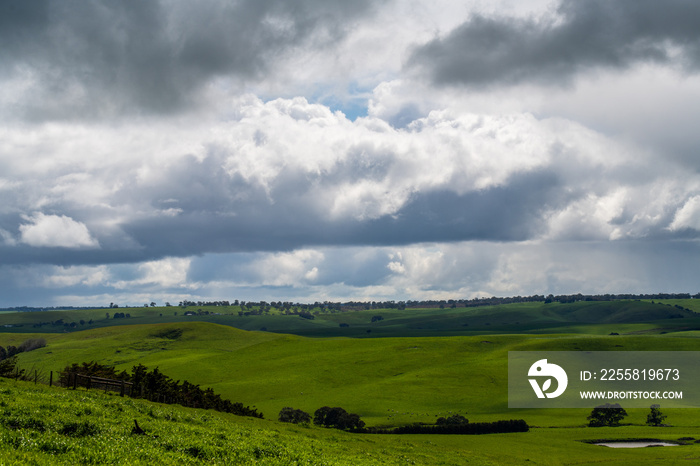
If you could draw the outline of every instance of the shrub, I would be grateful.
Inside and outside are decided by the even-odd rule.
[[[46,340],[43,338],[34,338],[24,341],[18,348],[19,352],[26,352],[41,348],[46,346]]]

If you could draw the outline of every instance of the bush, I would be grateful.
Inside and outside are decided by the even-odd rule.
[[[24,341],[18,348],[19,352],[26,352],[41,348],[46,346],[46,340],[43,338],[34,338]]]

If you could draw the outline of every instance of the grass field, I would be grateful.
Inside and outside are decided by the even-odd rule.
[[[700,438],[700,412],[695,409],[663,409],[673,427],[655,428],[643,425],[649,409],[629,409],[628,425],[616,428],[585,428],[588,410],[570,409],[513,410],[507,408],[507,351],[580,350],[657,350],[700,351],[700,332],[695,330],[697,319],[690,310],[695,303],[621,303],[596,303],[511,305],[477,309],[364,311],[319,316],[311,322],[296,316],[252,316],[280,324],[284,318],[298,326],[287,330],[319,336],[313,337],[238,329],[228,325],[192,321],[172,315],[173,322],[145,323],[160,317],[157,309],[143,309],[156,315],[137,315],[117,322],[139,325],[109,326],[76,332],[39,334],[0,333],[0,345],[18,344],[29,337],[40,336],[47,340],[47,347],[19,355],[21,366],[41,371],[58,370],[70,363],[94,360],[126,370],[138,363],[159,368],[169,376],[214,388],[226,398],[259,408],[267,418],[260,424],[289,435],[316,436],[331,452],[357,454],[369,449],[385,462],[401,457],[419,464],[487,464],[520,463],[528,458],[535,464],[580,464],[602,462],[637,464],[662,458],[669,462],[700,458],[700,445],[622,451],[581,443],[594,438],[654,438],[676,440],[682,437]],[[323,405],[338,406],[359,414],[369,426],[391,426],[419,422],[434,422],[437,417],[460,413],[473,422],[523,418],[533,427],[529,433],[476,436],[374,436],[325,431],[319,428],[291,427],[274,421],[281,407],[290,406],[312,412]],[[336,337],[338,318],[354,327],[375,325],[360,338]],[[182,335],[174,340],[156,336],[168,328],[182,329]],[[384,317],[381,322],[366,322],[379,313]],[[375,460],[356,460],[355,464],[378,464]],[[249,319],[236,316],[205,316],[212,318]],[[458,324],[461,334],[451,335]],[[425,329],[428,336],[414,335]],[[511,326],[523,326],[518,333]],[[489,335],[484,327],[494,327]],[[557,333],[546,333],[547,326]]]
[[[604,438],[647,437],[670,441],[700,436],[700,427],[651,428],[636,426],[609,428],[534,428],[528,433],[473,436],[443,435],[385,435],[353,434],[311,426],[295,426],[274,421],[238,417],[219,413],[121,398],[96,391],[71,390],[0,379],[0,460],[3,464],[36,465],[68,464],[268,464],[347,465],[351,464],[388,465],[463,465],[535,464],[548,465],[573,464],[688,464],[700,458],[700,445],[692,443],[679,447],[623,450],[590,445],[581,441]],[[148,435],[131,435],[135,418]]]

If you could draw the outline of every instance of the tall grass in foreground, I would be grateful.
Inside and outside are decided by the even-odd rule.
[[[357,464],[361,460],[354,454],[330,449],[320,441],[279,431],[275,429],[231,419],[233,416],[206,411],[167,406],[97,393],[36,386],[26,383],[0,379],[0,464],[150,464],[299,464],[310,465]],[[135,419],[146,434],[134,434]],[[386,462],[381,458],[373,458],[379,463]]]

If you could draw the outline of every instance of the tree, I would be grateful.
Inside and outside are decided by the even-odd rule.
[[[628,415],[624,409],[617,403],[614,404],[606,403],[607,404],[595,407],[587,418],[589,421],[589,427],[615,426],[619,426],[621,420]]]
[[[3,360],[0,364],[0,377],[13,377],[17,378],[21,377],[24,373],[24,369],[21,370],[17,369],[17,356],[12,356]]]
[[[345,412],[340,415],[338,419],[337,423],[335,427],[341,430],[360,430],[364,428],[365,424],[360,418],[359,414],[349,413]]]
[[[666,418],[667,416],[662,414],[660,410],[660,404],[652,404],[650,408],[651,412],[647,415],[647,419],[646,424],[652,426],[660,426]]]
[[[279,416],[279,421],[297,424],[307,424],[311,422],[311,415],[299,409],[294,409],[290,407],[285,407],[280,411]]]
[[[338,407],[331,408],[327,406],[325,406],[315,411],[313,422],[317,425],[344,430],[360,430],[364,428],[365,424],[357,414],[349,413],[342,408]]]

